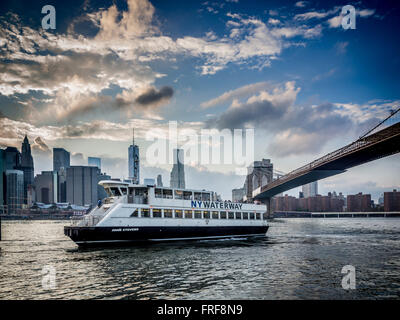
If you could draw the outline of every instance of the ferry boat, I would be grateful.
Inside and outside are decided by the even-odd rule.
[[[227,201],[219,201],[215,192],[202,190],[178,189],[148,185],[141,185],[111,180],[105,180],[98,183],[104,187],[108,197],[102,201],[86,215],[82,217],[74,217],[71,226],[64,226],[64,234],[69,237],[80,246],[84,246],[146,242],[216,239],[244,237],[264,237],[269,227],[266,218],[266,205],[245,203],[238,203]]]

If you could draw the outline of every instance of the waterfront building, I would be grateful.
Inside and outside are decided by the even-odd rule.
[[[70,167],[70,153],[64,149],[62,148],[53,148],[53,171],[59,171],[61,168],[65,168],[66,169]]]
[[[24,195],[24,175],[23,171],[19,170],[6,170],[5,174],[6,178],[6,202],[8,209],[8,213],[15,213],[17,209],[23,208],[22,207]]]
[[[21,165],[21,154],[17,148],[13,147],[7,147],[4,152],[5,152],[5,170],[13,170],[19,168]]]
[[[42,171],[41,174],[36,175],[34,179],[34,183],[36,196],[36,202],[47,204],[51,204],[57,202],[58,181],[57,172],[51,171]]]
[[[157,187],[163,187],[162,177],[160,173],[157,177]]]
[[[101,170],[101,158],[95,157],[88,157],[88,166],[92,166],[97,167]]]
[[[355,195],[348,195],[347,198],[347,211],[350,212],[366,212],[371,211],[371,195],[369,194],[362,194],[361,192]]]
[[[315,181],[308,184],[302,186],[302,189],[303,195],[305,198],[314,197],[318,194],[318,183],[319,182]]]
[[[400,211],[400,191],[398,191],[395,189],[391,192],[384,192],[384,211]]]
[[[245,195],[245,190],[243,186],[242,188],[232,189],[232,201],[235,202],[239,202],[243,201],[243,199]]]
[[[82,206],[87,205],[93,205],[97,203],[98,197],[98,188],[97,188],[100,171],[97,167],[83,166],[70,166],[67,170],[67,177],[66,182],[67,190],[66,194],[67,202],[73,204]]]
[[[140,183],[140,166],[139,153],[139,149],[138,145],[135,144],[134,135],[134,128],[133,131],[133,136],[132,145],[129,146],[128,151],[128,170],[129,168],[128,176],[132,181],[135,185]]]
[[[173,160],[174,160],[170,178],[170,187],[172,188],[176,188],[185,189],[185,184],[184,163],[184,150],[182,149],[174,149]]]
[[[245,195],[247,200],[252,199],[253,191],[257,189],[258,187],[263,186],[273,181],[273,165],[269,159],[263,159],[260,161],[254,161],[253,164],[248,167],[248,171],[245,183]]]
[[[26,134],[22,144],[21,151],[21,164],[19,169],[24,172],[24,203],[27,204],[28,202],[28,188],[33,184],[34,178],[34,167],[33,158],[31,152],[31,148],[27,137]]]

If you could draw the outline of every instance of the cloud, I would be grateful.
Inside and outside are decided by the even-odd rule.
[[[248,85],[226,92],[218,97],[205,102],[201,103],[201,107],[206,109],[211,107],[225,103],[232,100],[236,98],[241,98],[257,92],[263,89],[269,88],[268,87],[269,83],[267,82],[259,82],[252,84]]]
[[[298,7],[305,7],[307,3],[307,1],[299,1],[295,3],[295,6]]]
[[[225,129],[256,128],[272,136],[267,146],[268,152],[272,155],[279,157],[312,153],[317,153],[331,140],[346,134],[346,140],[350,137],[357,137],[389,114],[390,110],[396,109],[397,101],[384,102],[380,103],[370,102],[363,105],[332,103],[322,103],[318,105],[299,105],[295,104],[300,88],[293,82],[287,82],[283,84],[278,84],[265,89],[243,101],[239,101],[234,94],[227,93],[221,101],[228,102],[230,98],[233,102],[228,109],[219,115],[212,117],[205,121],[205,127],[210,128]]]
[[[143,93],[138,96],[135,100],[135,102],[142,106],[157,105],[167,100],[167,101],[172,97],[174,92],[173,88],[168,86],[164,86],[158,90],[154,88],[153,87],[148,89]]]

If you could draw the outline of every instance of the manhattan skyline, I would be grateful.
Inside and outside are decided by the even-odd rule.
[[[59,147],[71,151],[71,165],[86,164],[88,156],[102,158],[102,171],[115,177],[128,177],[127,149],[131,142],[131,129],[135,127],[135,140],[140,149],[141,178],[155,178],[159,172],[167,185],[172,165],[153,167],[146,163],[145,152],[150,143],[144,136],[156,128],[167,130],[169,121],[178,121],[178,128],[255,129],[255,160],[270,158],[276,169],[288,172],[353,141],[400,105],[398,73],[400,67],[399,44],[393,31],[399,28],[399,9],[388,7],[380,1],[336,2],[325,1],[318,4],[310,1],[288,2],[224,1],[176,2],[137,0],[123,1],[73,1],[67,6],[60,1],[55,1],[57,25],[55,30],[42,30],[41,25],[43,1],[21,5],[23,1],[3,2],[0,6],[0,113],[0,146],[20,146],[26,133],[31,141],[36,173],[52,168],[52,147]],[[382,193],[399,187],[400,175],[399,155],[394,155],[350,170],[342,175],[318,181],[319,192],[370,193],[375,201]],[[192,166],[185,164],[186,184],[188,188],[214,190],[230,199],[231,189],[243,186],[244,177],[223,166]],[[352,4],[356,9],[356,29],[344,30],[338,21],[342,6]],[[297,196],[299,188],[287,193]]]

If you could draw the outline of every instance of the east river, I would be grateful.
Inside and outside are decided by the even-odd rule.
[[[72,241],[63,234],[63,227],[68,221],[2,221],[2,240],[0,244],[0,299],[400,299],[400,218],[295,218],[290,219],[277,219],[270,223],[270,229],[266,238],[257,240],[244,240],[205,241],[191,243],[155,244],[135,247],[79,249]],[[349,265],[354,267],[355,289],[343,289],[342,284],[342,268]]]

